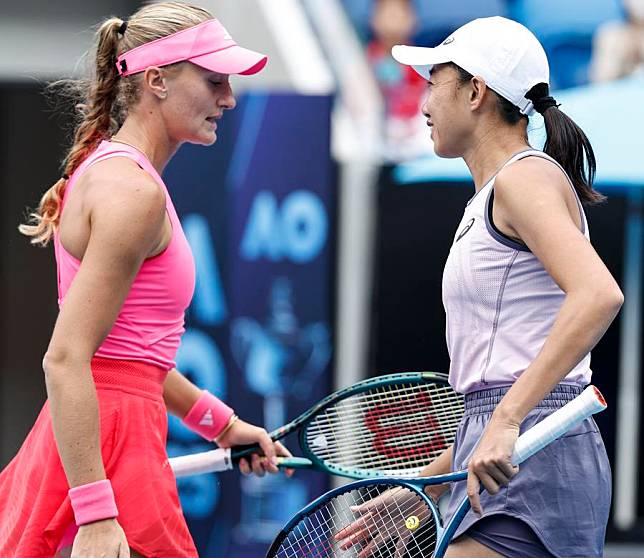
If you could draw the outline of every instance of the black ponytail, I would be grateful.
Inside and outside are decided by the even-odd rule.
[[[605,197],[592,188],[596,171],[596,159],[590,142],[581,128],[568,116],[559,110],[559,106],[549,94],[548,84],[540,83],[532,88],[525,97],[533,102],[535,109],[543,115],[546,131],[546,140],[543,151],[557,161],[567,173],[581,201],[587,203],[595,203],[604,201]]]
[[[549,86],[545,83],[540,83],[532,88],[525,97],[533,102],[535,110],[543,115],[546,131],[546,140],[543,151],[559,163],[568,175],[582,203],[596,203],[604,201],[606,197],[592,188],[596,171],[596,161],[593,149],[586,135],[576,123],[558,108],[559,106],[549,94]],[[518,107],[497,93],[499,111],[504,121],[508,124],[514,125],[522,119],[528,117],[521,113]],[[459,82],[463,85],[472,79],[473,75],[454,63],[447,63],[459,73]]]

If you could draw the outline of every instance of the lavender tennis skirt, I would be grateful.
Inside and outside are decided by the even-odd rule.
[[[480,495],[484,516],[478,516],[470,511],[464,519],[455,536],[466,534],[506,557],[545,558],[599,558],[603,556],[604,540],[611,498],[611,475],[610,466],[601,436],[593,419],[589,418],[560,438],[521,464],[519,473],[494,496],[484,492]],[[458,429],[453,452],[453,470],[465,468],[484,431],[493,411],[510,386],[506,386],[477,391],[466,395],[464,416]],[[522,433],[581,393],[582,387],[560,384],[527,416],[521,426]],[[466,483],[460,482],[452,485],[446,521],[453,514],[458,504],[466,494]]]

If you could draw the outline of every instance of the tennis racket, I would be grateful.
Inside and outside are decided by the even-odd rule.
[[[464,498],[450,521],[443,527],[436,505],[423,491],[424,486],[466,480],[468,471],[463,470],[439,476],[412,479],[404,478],[382,478],[357,481],[328,492],[303,509],[281,531],[268,551],[267,558],[327,558],[332,557],[387,558],[442,558],[455,532],[470,507],[469,500]],[[517,465],[593,414],[606,409],[606,404],[600,392],[592,385],[576,398],[544,419],[517,439],[511,462]]]
[[[290,468],[312,468],[333,474],[356,479],[388,475],[414,477],[453,443],[457,427],[463,414],[463,398],[450,387],[444,374],[429,372],[411,372],[387,375],[365,380],[337,392],[325,398],[290,423],[270,433],[272,440],[278,440],[297,431],[303,457],[279,458],[279,466]],[[171,458],[169,463],[177,477],[195,474],[232,469],[238,460],[260,450],[257,445],[217,450]]]

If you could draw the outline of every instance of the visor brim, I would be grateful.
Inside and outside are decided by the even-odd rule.
[[[189,61],[199,66],[209,70],[223,74],[232,75],[236,74],[243,75],[252,75],[258,73],[266,66],[268,59],[266,55],[235,45],[223,50],[194,57],[189,59]]]
[[[440,46],[432,48],[402,45],[395,45],[392,49],[392,55],[395,60],[404,65],[412,66],[415,71],[425,79],[429,79],[430,73],[434,65],[454,61]]]

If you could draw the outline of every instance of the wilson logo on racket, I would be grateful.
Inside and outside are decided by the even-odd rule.
[[[373,447],[380,454],[392,459],[397,459],[407,457],[428,456],[446,449],[447,445],[444,435],[439,431],[440,427],[438,421],[432,413],[433,406],[430,395],[425,392],[414,393],[414,398],[405,400],[379,404],[365,414],[365,426],[374,434]],[[404,438],[414,438],[417,443],[403,445],[399,442]],[[404,419],[396,421],[399,416]],[[428,440],[422,441],[429,436]]]

